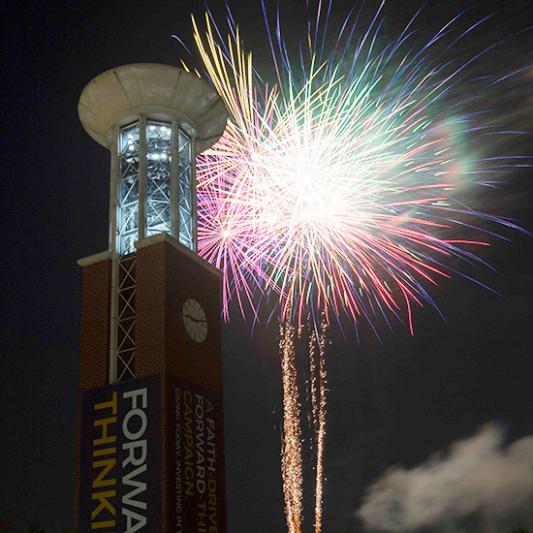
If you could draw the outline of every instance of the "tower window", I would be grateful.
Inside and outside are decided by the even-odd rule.
[[[171,234],[171,204],[170,200],[171,192],[171,163],[172,157],[171,136],[171,125],[167,123],[156,122],[148,120],[146,130],[146,212],[145,235],[149,236],[165,232]]]
[[[192,156],[192,147],[191,138],[183,131],[179,129],[178,140],[178,202],[179,238],[180,243],[192,250],[195,250],[195,214],[194,205],[195,197],[194,190]]]
[[[134,243],[138,238],[138,222],[139,188],[138,180],[140,153],[140,135],[138,123],[121,128],[119,142],[119,156],[120,176],[118,192],[117,235],[117,251],[121,255],[135,252]]]

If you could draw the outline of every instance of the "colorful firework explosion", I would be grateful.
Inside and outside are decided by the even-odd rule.
[[[469,84],[468,68],[491,50],[486,49],[467,60],[443,60],[443,50],[435,51],[456,21],[450,21],[420,49],[408,45],[412,20],[399,38],[378,50],[379,16],[383,3],[369,27],[357,38],[356,25],[346,18],[331,55],[325,58],[319,28],[328,23],[318,18],[307,35],[307,53],[298,68],[292,66],[277,24],[278,52],[271,41],[277,81],[268,87],[254,69],[251,55],[243,51],[239,30],[230,16],[230,35],[226,44],[207,13],[205,34],[194,21],[195,38],[207,73],[226,103],[232,119],[224,138],[198,161],[199,205],[199,252],[224,272],[224,315],[229,316],[229,303],[235,298],[244,316],[256,311],[265,294],[276,294],[282,321],[291,313],[291,320],[301,326],[309,309],[315,318],[324,312],[328,321],[344,314],[357,322],[364,318],[371,326],[381,317],[395,316],[413,328],[413,306],[435,305],[428,289],[457,271],[457,260],[475,261],[474,248],[487,245],[483,239],[461,238],[461,230],[480,217],[511,226],[508,220],[488,216],[467,207],[457,197],[462,187],[494,171],[503,158],[476,158],[466,153],[468,137],[491,130],[479,121],[479,110],[467,113],[470,102],[450,96],[457,84]],[[456,35],[446,53],[479,26],[479,22]]]

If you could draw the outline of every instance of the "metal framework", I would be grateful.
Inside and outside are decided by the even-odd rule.
[[[117,254],[122,255],[135,252],[134,243],[138,238],[139,225],[138,223],[139,201],[140,133],[138,123],[120,129],[119,149],[120,173],[118,192],[117,226],[115,230],[117,234]]]
[[[171,234],[171,161],[172,157],[171,124],[154,122],[149,120],[147,124],[146,139],[146,161],[147,165],[146,198],[146,237],[163,232]]]
[[[185,246],[192,250],[196,250],[195,234],[196,236],[195,225],[195,187],[193,171],[194,169],[192,153],[193,153],[192,139],[180,130],[178,136],[178,207],[179,229],[179,241]]]
[[[135,275],[136,257],[136,253],[118,257],[117,317],[116,324],[117,333],[116,338],[116,381],[121,381],[133,378],[135,377],[135,362],[136,342],[135,337],[136,315],[135,301],[136,293],[136,279]]]
[[[110,372],[110,382],[127,380],[135,377],[135,325],[136,321],[135,302],[136,285],[135,281],[136,241],[146,237],[165,232],[175,237],[182,244],[192,250],[196,251],[196,190],[194,157],[195,151],[194,140],[177,121],[153,120],[141,114],[134,122],[115,130],[115,145],[112,151],[111,175],[110,228],[110,247],[113,252],[113,279]]]

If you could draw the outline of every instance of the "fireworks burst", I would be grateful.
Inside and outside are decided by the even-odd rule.
[[[461,201],[462,190],[472,185],[490,186],[490,177],[514,165],[512,156],[481,157],[468,148],[471,140],[498,132],[486,120],[477,96],[504,79],[474,75],[475,68],[494,45],[467,58],[455,51],[488,17],[470,26],[461,26],[464,14],[457,15],[421,46],[413,41],[415,16],[396,39],[380,45],[384,1],[363,32],[358,25],[359,15],[348,15],[339,28],[329,54],[325,53],[331,5],[320,2],[296,55],[298,62],[291,61],[277,15],[274,29],[269,26],[267,9],[262,2],[276,77],[270,84],[255,70],[251,55],[246,51],[231,13],[228,17],[229,32],[227,42],[208,11],[203,28],[193,19],[195,41],[205,70],[229,110],[231,119],[223,139],[198,159],[199,254],[223,271],[223,313],[227,319],[231,302],[236,301],[244,317],[251,312],[257,319],[260,303],[275,296],[282,328],[280,345],[284,391],[284,418],[282,468],[289,532],[301,531],[302,485],[300,414],[294,357],[294,328],[300,330],[310,313],[312,326],[309,341],[312,412],[316,443],[315,532],[322,527],[323,463],[325,441],[326,379],[324,350],[326,325],[344,316],[358,324],[364,321],[377,333],[378,322],[401,321],[414,333],[413,309],[427,305],[436,308],[430,289],[453,275],[461,275],[459,263],[483,262],[473,252],[488,244],[484,238],[470,238],[465,235],[482,234],[476,219],[517,228],[511,221],[482,213]]]
[[[464,82],[466,67],[481,55],[460,63],[448,61],[441,65],[432,55],[433,49],[449,30],[448,23],[418,52],[410,48],[402,55],[407,28],[398,40],[376,52],[376,34],[367,29],[352,53],[350,67],[346,68],[349,51],[322,61],[313,47],[298,79],[287,58],[283,57],[286,81],[265,87],[254,72],[251,56],[242,51],[238,28],[234,28],[228,44],[219,43],[208,15],[204,35],[195,23],[195,37],[208,74],[227,105],[233,119],[224,138],[198,161],[199,203],[199,252],[224,272],[224,313],[228,317],[230,301],[235,298],[245,316],[250,308],[255,314],[262,295],[276,293],[282,321],[289,317],[301,326],[309,309],[316,318],[324,311],[326,319],[346,315],[357,322],[364,318],[372,327],[379,317],[404,319],[413,333],[413,306],[434,305],[428,289],[455,272],[457,260],[476,261],[472,248],[488,245],[481,239],[460,238],[461,229],[472,226],[472,219],[483,217],[510,226],[510,222],[485,215],[465,206],[456,196],[475,174],[485,177],[501,168],[503,158],[472,159],[464,154],[467,134],[490,131],[490,126],[478,124],[477,114],[460,111],[467,103],[447,96],[456,84]],[[457,37],[457,41],[466,36],[472,27]]]

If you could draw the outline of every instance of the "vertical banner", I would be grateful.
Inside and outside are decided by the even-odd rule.
[[[174,467],[173,485],[174,503],[171,515],[173,527],[172,531],[176,533],[226,533],[225,496],[225,481],[223,443],[223,422],[222,403],[220,397],[210,392],[205,391],[184,382],[174,382],[170,387],[170,404],[172,411],[173,436],[174,440],[172,463]]]
[[[80,533],[95,531],[102,533],[148,533],[161,531],[162,526],[161,511],[161,396],[159,375],[110,385],[82,392],[82,405],[80,464],[80,486],[79,525]]]

